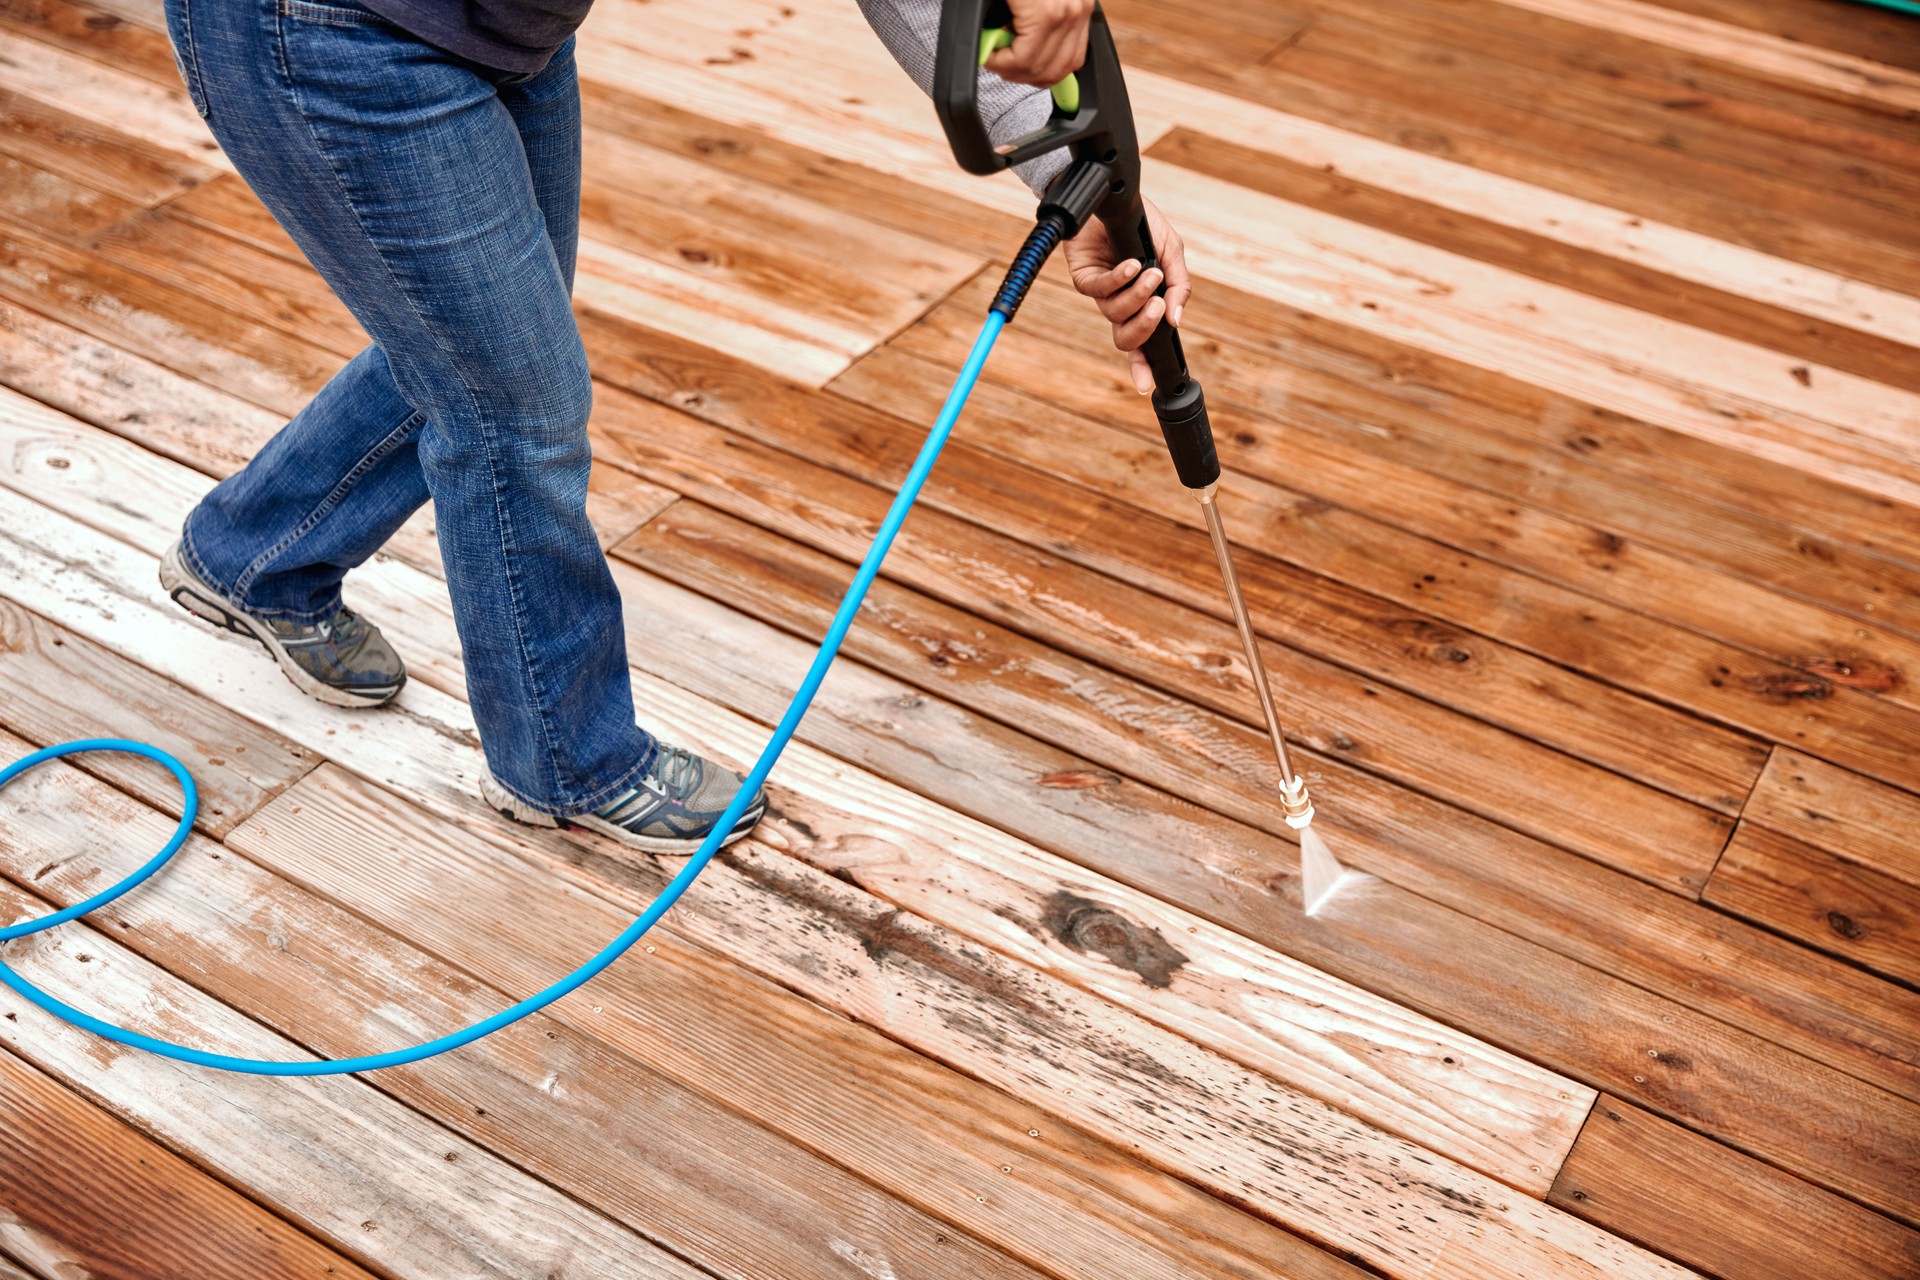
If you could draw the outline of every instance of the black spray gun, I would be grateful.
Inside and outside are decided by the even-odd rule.
[[[1106,16],[1097,6],[1092,16],[1084,65],[1052,89],[1053,112],[1045,128],[996,147],[979,116],[979,70],[993,50],[1009,42],[1011,13],[1003,0],[944,0],[934,85],[935,106],[957,161],[969,172],[988,175],[1066,147],[1071,163],[1050,186],[1037,211],[1036,224],[990,307],[1010,322],[1050,252],[1095,216],[1104,225],[1118,261],[1138,259],[1142,272],[1159,265],[1142,203],[1140,152],[1126,88]],[[1305,779],[1293,769],[1217,506],[1217,488],[1221,472],[1201,385],[1189,371],[1178,331],[1164,317],[1141,348],[1153,374],[1152,404],[1178,477],[1200,502],[1279,769],[1281,802],[1286,822],[1301,833],[1304,902],[1309,914],[1331,895],[1344,872],[1310,825],[1314,814]]]

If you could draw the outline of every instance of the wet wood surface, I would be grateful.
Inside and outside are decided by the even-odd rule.
[[[1053,263],[998,348],[836,671],[774,780],[767,822],[715,865],[659,932],[585,991],[453,1058],[350,1080],[259,1082],[176,1066],[70,1031],[8,993],[0,1026],[0,1276],[581,1276],[1406,1280],[1703,1275],[1725,1280],[1891,1280],[1920,1272],[1920,318],[1920,25],[1851,3],[1736,0],[1112,0],[1154,194],[1185,234],[1199,286],[1184,329],[1228,467],[1220,495],[1267,664],[1330,841],[1363,877],[1319,917],[1300,914],[1296,850],[1204,532],[1096,318]],[[78,735],[135,736],[180,754],[202,790],[196,835],[154,888],[0,956],[32,980],[148,1031],[265,1056],[360,1053],[453,1030],[551,981],[614,935],[675,869],[585,834],[515,827],[473,796],[482,765],[429,506],[348,582],[348,597],[397,643],[413,679],[394,707],[357,714],[308,702],[249,644],[198,625],[160,596],[153,572],[189,507],[245,461],[367,339],[223,157],[181,86],[156,0],[0,0],[0,758]],[[757,752],[942,396],[1032,207],[1019,185],[960,174],[923,99],[839,0],[600,0],[581,37],[586,168],[577,313],[597,379],[588,511],[621,589],[637,708],[648,727],[737,764]],[[0,795],[0,919],[90,895],[166,838],[180,801],[164,770],[106,754],[46,767]]]

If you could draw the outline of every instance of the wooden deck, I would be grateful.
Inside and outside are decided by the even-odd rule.
[[[1187,330],[1230,468],[1222,499],[1283,712],[1310,763],[1324,831],[1369,880],[1309,921],[1239,652],[1202,528],[1095,317],[1053,268],[1009,334],[773,792],[774,812],[630,958],[578,995],[466,1052],[370,1077],[291,1082],[229,1077],[117,1050],[0,996],[0,1276],[1058,1280],[1489,1280],[1920,1278],[1920,22],[1834,0],[1113,0],[1158,200],[1187,235],[1200,281]],[[351,579],[348,597],[396,640],[415,678],[395,708],[350,715],[304,700],[265,660],[162,600],[153,570],[185,514],[365,341],[217,152],[177,81],[154,0],[0,0],[0,758],[93,732],[150,738],[187,758],[204,792],[198,835],[155,889],[0,955],[76,1004],[211,1048],[279,1057],[373,1052],[458,1028],[555,979],[615,933],[671,873],[582,834],[537,833],[497,820],[471,793],[480,760],[428,520]],[[941,396],[1032,206],[1020,187],[960,175],[920,98],[841,0],[602,0],[580,42],[589,123],[580,317],[598,378],[593,513],[625,596],[637,699],[650,726],[736,761],[755,755]],[[158,770],[93,758],[36,772],[0,797],[0,920],[79,900],[160,844],[178,808]]]

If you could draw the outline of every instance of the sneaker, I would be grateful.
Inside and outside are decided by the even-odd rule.
[[[744,778],[687,750],[662,744],[653,768],[632,789],[590,813],[561,818],[535,810],[512,795],[488,772],[482,775],[479,788],[485,801],[504,815],[525,824],[544,827],[575,826],[591,830],[648,853],[687,856],[697,851],[743,783]],[[745,836],[766,812],[765,791],[756,795],[721,843],[723,847]]]
[[[186,564],[179,542],[160,561],[159,579],[168,596],[197,618],[259,641],[299,689],[322,702],[345,707],[377,706],[394,698],[407,679],[403,663],[375,626],[343,607],[322,622],[304,623],[257,617],[243,611],[198,577]]]

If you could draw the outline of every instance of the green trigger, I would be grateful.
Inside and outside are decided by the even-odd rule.
[[[1051,95],[1058,110],[1064,115],[1073,115],[1079,111],[1081,99],[1080,88],[1076,74],[1070,73],[1051,87]],[[983,68],[994,51],[1008,47],[1014,42],[1014,33],[1010,28],[998,27],[983,30],[980,38],[978,62]]]

